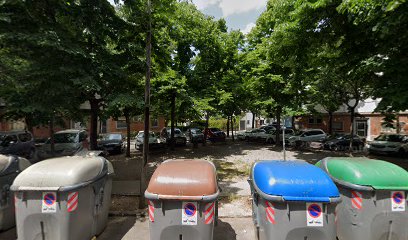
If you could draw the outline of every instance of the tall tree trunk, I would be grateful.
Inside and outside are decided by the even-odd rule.
[[[353,140],[355,132],[355,123],[354,125],[355,117],[355,108],[357,107],[351,107],[350,110],[350,118],[351,122],[350,135],[349,150],[350,155],[352,155],[353,151]]]
[[[127,131],[127,142],[126,153],[126,157],[130,157],[130,145],[131,131],[130,124],[131,126],[130,117],[129,111],[126,111],[125,109],[124,113],[126,121]]]
[[[227,137],[229,137],[229,136],[230,124],[229,126],[230,122],[230,118],[231,117],[227,116]]]
[[[171,95],[171,130],[170,145],[170,149],[173,150],[175,149],[175,140],[174,135],[175,123],[175,111],[176,97],[176,93],[174,90]]]
[[[280,106],[278,106],[276,110],[277,125],[276,130],[276,143],[277,145],[281,145],[280,140],[280,129],[281,129],[280,127],[281,121],[282,107]]]
[[[256,115],[253,111],[252,114],[253,114],[252,119],[252,129],[256,128],[255,127],[255,121]]]
[[[50,144],[51,142],[50,146],[51,156],[54,157],[55,155],[55,144],[54,131],[55,117],[53,112],[51,118],[49,125],[50,135]]]
[[[401,131],[400,126],[400,117],[399,119],[400,116],[398,112],[396,115],[396,133],[399,134],[400,134],[400,129]]]
[[[203,144],[205,147],[207,140],[208,135],[209,119],[209,114],[210,113],[206,112],[206,120],[205,124],[204,139]]]
[[[33,135],[34,133],[33,118],[31,114],[30,114],[25,117],[26,129],[32,133]]]
[[[295,125],[295,116],[292,116],[291,119],[291,123],[293,131],[294,130],[296,130]]]
[[[332,135],[333,135],[333,112],[331,111],[328,112],[329,118],[329,134]]]
[[[97,148],[98,127],[98,122],[99,104],[99,100],[95,99],[91,99],[90,102],[90,108],[91,106],[90,113],[90,146],[91,150],[96,150]]]
[[[141,168],[140,194],[139,203],[139,209],[143,209],[146,207],[144,195],[144,192],[146,188],[146,168],[149,158],[149,141],[150,119],[150,89],[151,67],[151,54],[152,46],[151,42],[152,38],[151,19],[151,2],[152,1],[148,0],[147,4],[148,18],[148,28],[146,36],[146,68],[145,91],[145,97],[144,122],[145,120],[144,128],[144,132],[143,157],[143,164]]]
[[[229,117],[231,118],[231,122],[230,120],[231,124],[232,138],[233,143],[235,141],[234,132],[234,120],[233,116]]]

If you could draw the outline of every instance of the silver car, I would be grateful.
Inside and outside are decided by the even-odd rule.
[[[305,129],[298,132],[298,133],[288,138],[288,144],[291,146],[295,146],[297,142],[320,142],[326,139],[327,137],[327,135],[323,130],[319,129]]]
[[[372,141],[367,144],[367,148],[369,153],[378,154],[396,154],[402,157],[406,156],[408,152],[408,137],[407,135],[395,134],[381,134]]]
[[[87,147],[87,138],[88,136],[86,130],[81,130],[71,129],[69,130],[65,130],[54,133],[54,153],[52,153],[51,148],[51,137],[41,147],[38,153],[40,159],[44,159],[54,157],[66,156],[70,156],[74,155],[82,150]]]

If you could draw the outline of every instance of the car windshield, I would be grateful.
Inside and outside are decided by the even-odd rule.
[[[194,134],[198,134],[202,133],[200,129],[191,129],[191,132]]]
[[[297,136],[303,135],[301,134],[305,133],[305,131],[300,131],[295,134]]]
[[[140,132],[138,135],[138,138],[143,138],[144,136],[144,132]],[[155,137],[155,134],[152,132],[150,132],[150,136],[148,137],[153,138]]]
[[[76,133],[56,133],[54,136],[54,143],[73,143],[77,142],[77,140],[76,138],[78,134]],[[50,143],[51,140],[46,141],[49,143]]]
[[[375,140],[380,141],[396,142],[400,142],[402,141],[402,137],[399,135],[381,135],[376,138],[375,139]]]
[[[103,136],[103,140],[122,140],[122,135],[120,134],[107,134]]]

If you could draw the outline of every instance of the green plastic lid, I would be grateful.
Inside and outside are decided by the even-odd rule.
[[[379,190],[408,190],[408,172],[402,168],[394,164],[380,160],[374,160],[366,158],[336,157],[329,158],[326,158],[316,164],[327,172],[328,172],[332,179],[339,184],[351,186],[364,186]]]

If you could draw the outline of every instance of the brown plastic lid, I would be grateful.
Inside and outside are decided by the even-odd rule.
[[[212,163],[204,160],[173,160],[164,162],[157,168],[153,175],[146,191],[151,194],[157,194],[163,199],[186,199],[217,194],[218,190],[215,167]]]

